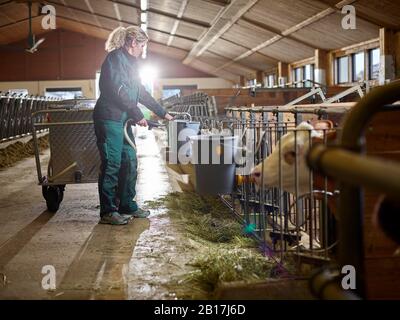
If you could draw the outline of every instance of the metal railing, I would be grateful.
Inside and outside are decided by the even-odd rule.
[[[258,183],[251,179],[249,169],[237,167],[237,184],[232,194],[222,196],[223,200],[251,234],[260,241],[261,247],[284,260],[287,252],[295,252],[298,257],[303,256],[321,263],[329,261],[332,252],[336,247],[336,220],[333,212],[337,193],[331,182],[321,176],[315,176],[305,166],[305,153],[298,148],[293,149],[296,160],[288,173],[285,164],[284,150],[278,142],[292,136],[295,145],[311,146],[314,141],[315,130],[307,128],[300,129],[296,128],[302,121],[325,121],[335,117],[341,117],[355,104],[323,104],[326,98],[319,87],[315,90],[283,106],[257,107],[227,107],[225,116],[194,115],[193,119],[201,122],[201,134],[213,133],[211,134],[237,135],[241,143],[240,150],[245,156],[250,166],[259,165],[262,169],[262,174]],[[263,165],[264,161],[271,161],[274,156],[276,163],[274,169],[280,177],[273,183],[266,184]],[[319,105],[295,105],[314,95],[319,95],[322,101]],[[331,129],[320,129],[320,142],[327,144]],[[177,104],[175,109],[186,112],[186,106]],[[292,186],[288,186],[286,180],[293,176]],[[299,183],[306,184],[299,189]],[[341,130],[337,126],[334,130]]]
[[[167,110],[182,113],[189,113],[194,119],[197,117],[213,117],[217,115],[217,111],[214,99],[206,94],[201,92],[190,95],[181,97],[175,96],[170,98],[166,101],[164,105]]]
[[[363,231],[364,220],[363,215],[363,187],[372,188],[397,199],[400,192],[400,164],[370,157],[364,155],[366,147],[364,136],[368,123],[377,112],[389,110],[388,105],[400,100],[400,82],[395,82],[388,85],[375,89],[358,103],[349,113],[345,123],[339,145],[335,147],[314,146],[308,156],[308,161],[311,167],[340,181],[339,211],[339,226],[340,230],[339,239],[339,253],[338,266],[352,265],[357,272],[355,293],[360,297],[365,298],[364,242]],[[325,283],[334,282],[335,277],[326,277]],[[325,294],[323,290],[319,292],[321,297]],[[398,106],[394,106],[392,110],[398,110]],[[339,287],[337,280],[335,285]],[[316,284],[312,282],[313,287]]]
[[[0,94],[0,142],[18,138],[32,134],[32,125],[31,114],[38,111],[46,109],[50,101],[51,102],[56,101],[56,99],[37,96],[33,96],[13,94]]]
[[[311,146],[314,142],[313,136],[316,132],[312,129],[300,129],[296,126],[304,120],[311,119],[324,121],[328,119],[333,115],[344,115],[350,107],[325,107],[312,105],[307,107],[295,106],[244,108],[227,108],[227,117],[234,121],[235,133],[241,137],[243,149],[248,150],[254,150],[252,156],[252,163],[261,166],[261,175],[257,184],[247,175],[239,177],[242,181],[231,196],[223,196],[232,211],[241,218],[262,244],[266,248],[277,255],[283,260],[286,252],[293,252],[300,256],[310,258],[320,262],[329,262],[331,251],[336,247],[334,207],[335,200],[337,192],[323,176],[314,176],[313,172],[303,172],[305,163],[304,150],[296,146]],[[285,162],[286,146],[278,141],[292,139],[295,162],[289,167]],[[331,129],[321,129],[319,142],[328,143]],[[274,170],[278,177],[272,182],[266,182],[270,170]],[[276,162],[271,166],[271,160]],[[336,131],[341,129],[336,127]]]

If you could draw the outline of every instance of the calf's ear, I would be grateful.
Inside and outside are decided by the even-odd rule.
[[[311,123],[313,126],[315,130],[330,130],[334,128],[334,125],[332,121],[328,120],[316,120]]]

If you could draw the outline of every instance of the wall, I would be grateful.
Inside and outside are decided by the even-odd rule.
[[[206,78],[179,78],[159,79],[154,82],[154,97],[159,100],[162,96],[163,86],[190,86],[192,85],[197,86],[198,89],[203,89],[226,88],[232,88],[233,84],[232,82],[219,78]]]
[[[81,87],[86,98],[95,99],[95,79],[89,79],[87,80],[73,80],[39,81],[24,81],[4,82],[0,82],[0,91],[7,91],[10,89],[27,89],[30,95],[44,95],[46,88],[69,87]],[[190,85],[196,85],[198,89],[228,88],[232,88],[232,83],[223,79],[217,78],[174,78],[170,79],[163,79],[155,80],[154,89],[154,96],[157,100],[162,97],[162,89],[165,85],[169,86]]]
[[[97,70],[99,69],[106,54],[103,40],[72,32],[63,30],[56,30],[39,36],[46,39],[34,54],[27,53],[24,49],[26,47],[25,40],[7,45],[0,49],[0,71],[0,81],[31,81],[56,80],[93,79]]]
[[[0,47],[0,82],[17,81],[69,80],[82,79],[94,79],[97,71],[100,69],[106,55],[104,48],[105,40],[91,37],[86,35],[60,29],[52,31],[39,36],[46,39],[40,46],[37,52],[33,54],[25,52],[26,40],[6,45]],[[153,52],[149,52],[147,60],[140,60],[141,63],[154,65],[158,69],[160,78],[204,78],[212,76],[182,64],[181,61],[169,58]]]
[[[44,95],[45,87],[81,87],[86,98],[95,98],[95,80],[96,72],[100,70],[106,54],[104,47],[105,40],[65,30],[58,29],[39,36],[46,39],[37,52],[33,54],[25,52],[26,40],[0,47],[0,91],[6,91],[10,89],[28,89],[29,93],[35,95]],[[223,79],[217,78],[183,64],[178,60],[172,59],[150,51],[147,59],[138,61],[141,66],[149,65],[155,68],[160,79],[155,82],[155,95],[157,99],[162,97],[162,85],[195,85],[199,88],[231,88],[233,84]]]
[[[12,82],[0,82],[0,91],[7,91],[10,89],[27,89],[30,95],[39,95],[43,96],[46,88],[69,87],[82,87],[83,94],[86,98],[93,99],[95,98],[95,80],[89,80],[76,80],[42,81],[32,81],[28,82],[24,81]]]

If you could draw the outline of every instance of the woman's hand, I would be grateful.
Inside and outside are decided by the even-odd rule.
[[[145,118],[144,118],[137,122],[138,125],[144,127],[148,126],[147,122]]]
[[[171,121],[175,118],[174,117],[167,113],[165,116],[165,119],[169,121]]]

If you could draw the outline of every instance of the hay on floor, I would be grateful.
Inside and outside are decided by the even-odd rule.
[[[218,197],[204,197],[192,192],[176,192],[146,203],[148,207],[153,208],[165,207],[169,214],[184,228],[189,238],[198,243],[200,248],[189,265],[193,267],[193,271],[172,281],[168,285],[171,291],[174,291],[177,297],[183,299],[208,299],[213,298],[213,294],[220,284],[230,282],[243,281],[251,283],[272,278],[278,276],[275,272],[278,266],[277,262],[263,255],[257,248],[256,241],[246,236],[243,226],[234,219],[230,211]]]
[[[33,139],[31,139],[25,143],[18,141],[0,150],[0,168],[5,168],[13,166],[17,162],[23,159],[30,157],[34,155],[34,148]],[[48,135],[39,138],[38,141],[39,151],[41,152],[49,147],[49,142]]]

